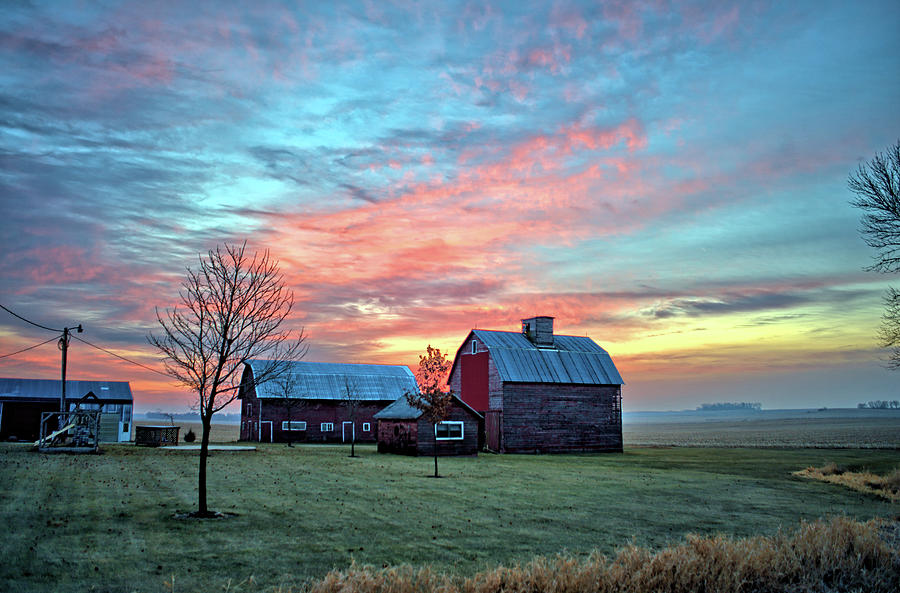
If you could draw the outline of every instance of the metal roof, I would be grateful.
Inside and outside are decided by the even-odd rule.
[[[295,397],[299,399],[318,399],[339,400],[344,398],[347,379],[356,391],[360,399],[370,401],[394,401],[408,391],[419,392],[413,373],[407,366],[397,365],[349,364],[341,363],[322,363],[298,361],[290,363],[290,372],[293,376]],[[269,381],[256,387],[257,397],[264,398],[281,398],[279,381]],[[257,375],[272,361],[252,360],[246,363]]]
[[[63,381],[43,379],[0,378],[0,399],[31,400],[59,400]],[[66,380],[66,398],[68,402],[73,402],[92,391],[101,400],[127,401],[132,402],[133,398],[129,382],[90,380]]]
[[[423,413],[423,411],[409,404],[405,396],[401,396],[391,404],[382,410],[373,415],[374,419],[395,420],[418,419]],[[483,418],[482,415],[455,395],[451,395],[453,402],[457,404],[464,409],[468,409],[471,413],[479,418]]]
[[[553,347],[538,347],[521,333],[486,330],[472,330],[472,334],[488,349],[502,381],[511,382],[622,385],[624,382],[608,353],[591,339],[585,336],[554,335]]]
[[[412,420],[417,419],[423,414],[423,410],[418,409],[409,404],[405,396],[402,396],[382,410],[374,414],[373,418],[377,419],[406,420]]]

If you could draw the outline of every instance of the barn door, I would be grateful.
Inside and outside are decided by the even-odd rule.
[[[260,442],[273,442],[273,421],[260,421]]]
[[[502,412],[496,411],[488,411],[485,415],[485,427],[487,448],[495,452],[501,452],[501,424]]]
[[[355,426],[353,422],[345,421],[342,424],[342,440],[345,444],[351,441],[351,440],[355,440]]]

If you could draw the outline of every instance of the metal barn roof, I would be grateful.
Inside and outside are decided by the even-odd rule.
[[[289,372],[295,377],[294,389],[297,399],[320,399],[339,400],[345,397],[346,380],[349,380],[361,399],[371,401],[394,401],[408,391],[418,392],[418,388],[413,373],[408,367],[400,365],[388,365],[325,363],[300,361],[291,363]],[[257,387],[257,398],[279,398],[284,396],[278,391],[280,387],[277,381],[269,381]],[[258,360],[246,362],[256,375],[272,361]]]
[[[405,396],[402,396],[382,410],[374,414],[373,418],[377,419],[392,420],[411,420],[418,419],[424,413],[423,410],[418,409],[409,404]]]
[[[624,383],[609,354],[591,339],[585,336],[553,335],[553,347],[538,347],[521,333],[489,330],[472,330],[472,334],[488,349],[502,381],[513,382],[587,384],[620,385]]]
[[[0,378],[0,399],[21,400],[59,400],[62,384],[62,380],[7,378]],[[101,400],[124,401],[132,402],[133,398],[129,383],[118,381],[82,380],[66,380],[66,398],[68,402],[74,402],[91,391]]]
[[[387,420],[414,420],[419,418],[423,413],[423,411],[409,404],[405,396],[401,396],[391,404],[382,410],[374,414],[373,418]],[[479,418],[483,418],[482,415],[455,395],[451,395],[453,402],[461,407],[470,411],[471,413]]]

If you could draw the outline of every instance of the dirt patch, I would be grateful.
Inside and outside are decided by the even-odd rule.
[[[177,520],[221,520],[233,518],[240,516],[236,513],[215,511],[209,511],[204,514],[200,514],[196,511],[191,511],[187,512],[181,511],[177,511],[173,514],[173,518]]]

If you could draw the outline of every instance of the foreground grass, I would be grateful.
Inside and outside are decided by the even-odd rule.
[[[335,571],[309,586],[310,593],[432,593],[495,593],[499,591],[522,593],[607,593],[710,592],[853,591],[872,593],[893,593],[900,589],[900,555],[885,543],[880,522],[859,523],[845,518],[835,518],[828,522],[804,523],[794,531],[773,536],[735,539],[720,536],[711,538],[689,536],[685,543],[656,552],[632,545],[621,549],[612,559],[596,552],[583,560],[560,554],[552,558],[540,557],[525,564],[496,568],[468,577],[437,572],[428,567],[407,567],[380,569],[354,565],[345,571]],[[282,592],[289,593],[292,589],[282,588]]]
[[[0,591],[162,591],[174,575],[179,591],[211,590],[252,578],[257,587],[296,586],[356,562],[375,566],[428,564],[451,574],[473,573],[568,551],[573,559],[586,560],[594,549],[607,555],[629,543],[655,549],[682,542],[687,533],[740,537],[776,534],[779,529],[824,516],[844,514],[862,520],[895,515],[898,507],[876,497],[791,476],[796,469],[834,462],[883,474],[897,465],[897,452],[849,450],[631,449],[622,455],[496,456],[440,460],[443,479],[429,479],[430,460],[377,454],[371,446],[358,447],[361,458],[349,459],[347,447],[265,445],[250,453],[215,452],[210,459],[210,507],[237,515],[227,520],[189,521],[174,519],[175,512],[194,509],[197,457],[194,453],[111,445],[99,456],[44,455],[19,446],[0,445],[0,518],[8,533],[0,542]]]

